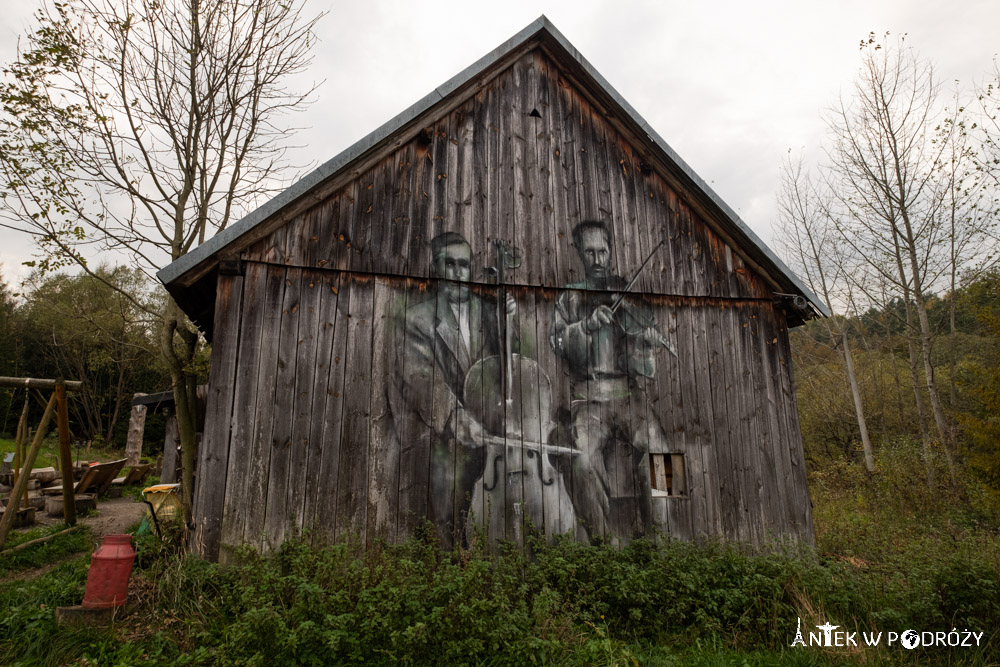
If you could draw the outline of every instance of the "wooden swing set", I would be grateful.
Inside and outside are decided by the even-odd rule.
[[[74,526],[76,522],[74,484],[66,395],[68,391],[79,391],[84,383],[80,381],[26,378],[0,377],[0,387],[25,388],[25,402],[18,425],[15,442],[17,471],[8,504],[0,520],[0,549],[2,549],[22,503],[28,504],[28,481],[54,412],[56,416],[59,438],[59,463],[62,479],[62,491],[65,521],[68,526]],[[23,451],[28,439],[28,414],[29,396],[34,390],[40,403],[46,406],[43,415],[29,447],[26,452]],[[44,390],[51,390],[51,397],[46,403],[40,393]]]

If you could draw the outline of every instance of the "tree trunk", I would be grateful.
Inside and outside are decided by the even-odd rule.
[[[956,320],[957,296],[953,280],[952,287],[952,292],[949,307],[949,376],[949,396],[950,408],[953,415],[957,412],[957,398],[955,372],[956,362]],[[954,429],[952,433],[954,436]]]
[[[189,371],[190,363],[194,358],[198,343],[197,335],[188,328],[183,314],[171,298],[165,306],[160,341],[162,351],[170,371],[181,451],[181,497],[184,508],[184,523],[190,527],[192,519],[192,504],[197,443],[196,438],[196,389],[197,377]]]
[[[908,359],[917,412],[918,422],[921,434],[923,451],[926,467],[928,488],[934,488],[935,478],[932,462],[931,440],[926,421],[926,413],[919,375],[916,344],[912,336],[913,314],[913,309],[907,290],[907,295],[904,300],[906,308]]]
[[[926,305],[918,291],[917,296],[917,312],[921,335],[920,340],[922,357],[925,375],[925,382],[929,393],[935,425],[942,443],[942,447],[949,470],[950,482],[954,488],[957,484],[957,479],[954,459],[952,455],[949,430],[941,402],[934,374],[931,357],[931,335]]]
[[[861,394],[854,365],[848,337],[846,321],[841,329],[844,359],[853,399],[861,437],[866,469],[871,473],[875,472],[873,449],[869,436],[866,419],[864,414]]]

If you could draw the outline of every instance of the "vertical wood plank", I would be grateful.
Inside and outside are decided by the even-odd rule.
[[[341,208],[343,201],[343,189],[328,198],[316,208],[316,226],[312,233],[318,238],[313,246],[314,257],[312,257],[310,266],[325,269],[337,268],[340,263],[346,264],[346,259],[339,260],[343,246],[340,240],[341,236],[349,233],[349,229],[345,232],[341,226]]]
[[[285,286],[281,307],[281,318],[277,340],[271,343],[277,346],[277,370],[274,388],[274,407],[271,416],[269,437],[263,441],[269,453],[269,460],[264,525],[264,550],[277,549],[284,541],[292,520],[289,514],[287,505],[289,473],[292,444],[292,427],[296,382],[296,369],[299,323],[302,318],[300,311],[302,273],[300,269],[289,268],[286,273]]]
[[[340,491],[342,451],[347,448],[343,431],[348,340],[353,284],[349,273],[339,273],[335,284],[331,284],[332,302],[327,302],[324,314],[327,322],[333,329],[333,340],[323,415],[323,448],[320,464],[320,494],[317,500],[313,527],[322,527],[326,536],[333,538],[343,534],[338,514],[338,500]]]
[[[178,464],[178,448],[180,443],[177,420],[176,416],[172,410],[165,408],[164,412],[166,417],[165,432],[160,478],[160,483],[174,483],[176,479],[176,475]]]
[[[307,488],[312,488],[317,469],[308,466],[314,448],[319,444],[312,442],[312,424],[317,418],[313,411],[316,379],[321,373],[320,366],[322,353],[320,348],[323,287],[322,273],[314,271],[302,271],[298,315],[299,320],[296,341],[295,377],[292,405],[292,420],[288,451],[288,472],[286,484],[286,521],[289,527],[301,531],[309,525],[305,519],[305,496]]]
[[[351,275],[351,294],[347,338],[344,406],[337,499],[337,536],[352,534],[366,539],[369,442],[370,434],[372,379],[372,348],[374,281],[371,277]]]
[[[260,269],[266,273],[262,305],[261,341],[257,373],[257,385],[253,395],[255,405],[246,407],[254,410],[253,431],[247,434],[249,467],[246,476],[247,493],[241,505],[226,504],[230,507],[246,507],[241,527],[241,534],[234,543],[247,542],[263,550],[266,545],[265,521],[267,496],[269,487],[272,422],[275,412],[276,387],[278,372],[279,344],[282,320],[282,306],[285,288],[286,272],[285,267],[269,266]],[[234,420],[238,423],[239,415],[234,409]]]
[[[244,280],[242,276],[219,276],[217,286],[214,334],[206,412],[206,424],[199,453],[193,514],[195,522],[194,549],[200,556],[214,560],[218,558],[225,502],[226,476],[230,452],[230,433],[238,353],[240,346],[242,293]]]
[[[431,149],[431,163],[433,167],[433,178],[429,192],[431,198],[430,207],[432,214],[428,230],[427,242],[445,231],[456,231],[449,227],[450,223],[448,217],[451,212],[448,192],[450,183],[448,179],[450,166],[448,158],[449,148],[449,119],[445,118],[437,122],[434,126],[434,134]]]
[[[393,351],[389,343],[393,341],[391,327],[393,322],[400,314],[395,312],[404,293],[395,282],[390,283],[387,279],[376,279],[374,285],[372,325],[371,414],[370,442],[367,477],[367,542],[370,548],[375,540],[390,541],[395,537],[395,523],[398,510],[399,459],[397,446],[393,439],[392,422],[388,404],[386,383],[395,381],[391,374]]]
[[[415,232],[415,227],[413,218],[415,171],[414,165],[415,157],[415,142],[410,142],[396,153],[396,171],[393,179],[392,230],[388,237],[380,240],[389,249],[386,272],[405,276],[409,274],[409,243]]]
[[[754,315],[746,303],[733,310],[737,315],[737,333],[735,349],[738,357],[739,367],[739,394],[744,415],[743,422],[746,433],[745,450],[747,458],[747,475],[748,505],[757,530],[754,544],[764,545],[768,539],[767,530],[767,521],[773,496],[772,490],[765,490],[766,473],[761,455],[761,445],[754,394],[759,392],[753,372],[753,365],[750,353],[752,346],[750,339]]]
[[[795,490],[797,502],[792,503],[794,522],[791,532],[798,534],[799,538],[809,544],[815,543],[811,504],[809,496],[801,434],[795,399],[795,390],[788,332],[783,316],[777,314],[778,328],[779,362],[783,370],[779,375],[782,384],[783,404],[786,422],[785,430],[792,468],[790,488]]]
[[[562,223],[556,212],[556,201],[558,193],[555,182],[553,153],[556,145],[552,129],[555,110],[552,106],[548,62],[540,52],[535,51],[531,83],[531,95],[535,110],[540,114],[541,118],[531,118],[534,133],[535,167],[534,179],[536,184],[533,189],[534,195],[533,209],[535,217],[533,240],[537,245],[533,246],[533,252],[537,254],[540,267],[536,285],[556,286],[560,284],[560,276],[555,248],[556,231]]]
[[[339,431],[333,435],[326,430],[327,418],[326,409],[330,406],[329,393],[335,349],[335,335],[338,322],[337,307],[341,276],[340,272],[323,271],[310,275],[316,291],[314,307],[318,313],[315,327],[316,345],[316,357],[312,372],[309,409],[307,454],[305,459],[304,490],[301,507],[302,527],[313,531],[314,539],[321,540],[332,533],[332,527],[325,522],[320,510],[323,498],[330,493],[331,480],[324,472],[324,457],[330,448],[336,450],[339,443]],[[336,480],[334,476],[332,483],[335,490]]]
[[[246,265],[242,298],[242,316],[240,322],[239,347],[234,383],[232,412],[228,426],[230,455],[228,459],[224,492],[224,508],[221,531],[221,545],[229,548],[237,546],[245,541],[244,529],[251,486],[249,478],[253,456],[260,453],[254,442],[258,374],[262,360],[262,338],[264,299],[267,282],[267,270],[265,265],[253,262]],[[170,442],[171,430],[168,425],[173,421],[173,432],[176,433],[176,417],[172,417],[168,422],[167,442]],[[220,551],[220,558],[228,557],[229,553]]]
[[[330,267],[339,270],[346,271],[360,263],[359,254],[361,245],[355,241],[355,236],[362,235],[364,231],[358,228],[360,215],[358,213],[360,192],[359,179],[356,178],[348,183],[339,193],[338,224],[339,230],[334,239],[336,244],[333,258],[335,263]]]
[[[583,219],[581,193],[576,163],[579,146],[576,135],[574,97],[568,84],[560,77],[556,79],[555,102],[552,112],[555,125],[553,129],[557,143],[554,153],[557,190],[555,196],[557,210],[562,210],[562,215],[556,215],[556,237],[553,241],[556,251],[556,262],[559,269],[559,280],[556,287],[580,281],[582,272],[576,253],[572,246],[571,229]]]
[[[694,321],[699,344],[694,350],[694,370],[697,393],[692,399],[696,401],[699,409],[701,426],[698,432],[697,442],[700,453],[701,475],[692,474],[688,489],[696,507],[704,507],[696,515],[695,536],[722,536],[723,532],[719,503],[719,474],[718,445],[714,428],[716,421],[711,387],[710,352],[713,341],[708,323],[712,308],[700,307],[694,312]]]
[[[712,404],[714,442],[718,475],[718,486],[719,512],[724,538],[729,539],[737,539],[737,528],[740,510],[736,471],[737,461],[733,451],[735,445],[733,435],[730,429],[730,409],[728,399],[724,339],[728,334],[728,316],[722,307],[707,311],[709,364],[709,370]]]
[[[727,396],[730,408],[734,413],[730,418],[730,429],[735,435],[735,457],[737,461],[737,478],[740,502],[738,533],[742,541],[759,545],[761,525],[757,499],[759,493],[755,476],[753,457],[753,439],[749,429],[750,416],[745,397],[746,377],[740,351],[741,346],[743,318],[739,306],[727,309],[730,336],[726,338],[726,360]]]

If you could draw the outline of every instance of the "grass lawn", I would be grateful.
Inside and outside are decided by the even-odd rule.
[[[107,449],[91,447],[89,453],[84,445],[79,448],[71,447],[71,452],[74,464],[79,460],[92,461],[107,461],[119,459],[124,457],[124,451],[119,449]],[[58,439],[53,435],[49,435],[43,442],[39,453],[34,465],[34,469],[49,467],[59,468],[59,452]],[[15,450],[15,443],[13,439],[0,438],[0,458]]]

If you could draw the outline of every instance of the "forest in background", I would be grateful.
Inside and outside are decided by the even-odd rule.
[[[0,274],[0,375],[11,377],[60,378],[84,381],[83,391],[69,395],[70,424],[73,440],[101,447],[124,448],[133,394],[167,391],[171,384],[156,345],[157,324],[122,293],[133,295],[135,299],[153,304],[165,297],[138,272],[124,267],[96,267],[95,275],[56,273],[41,277],[33,275],[22,286],[7,285]],[[0,389],[0,437],[12,438],[25,405],[24,390]],[[163,424],[160,417],[151,414],[146,431],[147,443],[155,453],[162,446]],[[37,424],[44,407],[29,399],[29,424]]]
[[[932,369],[943,390],[944,403],[953,433],[959,483],[988,493],[990,498],[1000,498],[1000,353],[1000,273],[994,270],[959,288],[957,292],[929,299],[928,310],[933,336]],[[885,469],[886,459],[901,455],[901,450],[914,450],[917,468],[913,472],[916,483],[926,484],[925,467],[948,471],[942,441],[931,441],[932,461],[923,461],[922,439],[930,428],[927,415],[918,414],[910,376],[904,307],[898,300],[883,310],[872,309],[855,317],[835,316],[836,326],[846,328],[850,334],[858,382],[874,450],[877,474]],[[796,394],[808,470],[821,474],[829,468],[846,464],[864,467],[864,457],[858,423],[842,353],[842,338],[831,334],[830,323],[816,320],[792,331],[791,342],[795,372]],[[952,302],[956,308],[956,331],[951,333],[949,319]],[[948,486],[949,476],[935,476],[934,486]],[[923,371],[918,368],[922,392],[926,393]]]

